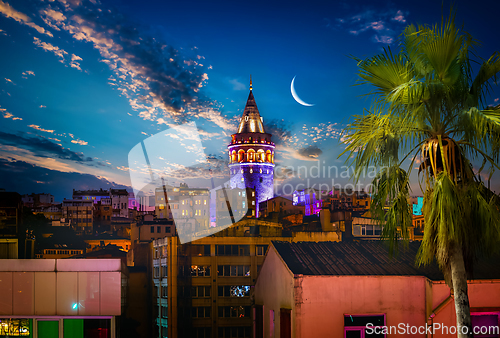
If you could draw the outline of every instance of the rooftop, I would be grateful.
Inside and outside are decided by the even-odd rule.
[[[415,259],[421,242],[410,242],[407,249],[402,249],[390,259],[388,247],[383,241],[343,242],[300,242],[294,243],[274,241],[272,243],[283,260],[293,274],[312,275],[363,275],[424,276],[432,280],[444,280],[443,275],[436,263],[420,267],[415,266]],[[474,265],[473,279],[500,279],[500,260],[498,256],[478,262]]]
[[[255,99],[253,94],[252,85],[250,85],[250,91],[242,117],[241,117],[237,133],[239,134],[244,133],[265,133],[262,119],[258,110]]]
[[[109,196],[109,191],[107,190],[103,190],[102,188],[98,190],[97,189],[91,190],[73,190],[73,196]]]

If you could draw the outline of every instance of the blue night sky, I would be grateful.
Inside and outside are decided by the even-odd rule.
[[[253,77],[254,95],[268,131],[273,133],[276,144],[277,182],[313,184],[324,180],[297,176],[298,166],[343,165],[345,160],[336,158],[343,149],[338,135],[353,114],[361,114],[370,102],[359,96],[369,89],[356,86],[356,64],[349,56],[368,57],[380,52],[387,44],[396,49],[398,36],[407,24],[432,24],[440,22],[443,6],[445,14],[449,13],[450,1],[379,2],[363,1],[304,2],[280,1],[188,1],[48,0],[42,1],[0,0],[0,188],[21,193],[46,192],[54,194],[57,200],[71,197],[72,189],[107,188],[111,186],[130,186],[128,154],[133,147],[150,136],[176,125],[195,120],[199,129],[205,152],[222,161],[226,160],[226,148],[248,96],[250,73]],[[460,1],[455,2],[458,23],[483,44],[477,48],[477,55],[486,58],[499,48],[498,1]],[[299,105],[290,94],[290,82],[295,75],[295,90],[301,99],[315,105],[310,107]],[[496,86],[489,97],[490,104],[499,104],[500,89]],[[177,184],[192,177],[192,172],[169,182]],[[338,183],[348,182],[347,177],[328,177]],[[284,172],[296,172],[296,177],[283,178]],[[161,149],[167,158],[170,149]],[[414,194],[421,194],[416,184]]]

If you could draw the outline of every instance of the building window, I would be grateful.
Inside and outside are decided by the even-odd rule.
[[[257,245],[256,248],[256,255],[259,256],[264,256],[267,250],[268,246],[269,245]]]
[[[171,231],[170,227],[166,227],[165,230],[166,233],[170,233]]]
[[[270,337],[274,337],[275,335],[275,315],[274,310],[270,310],[269,313],[270,313],[269,322],[269,329]]]
[[[161,226],[157,226],[157,233],[161,233]]]
[[[150,231],[152,233],[154,233],[154,226],[151,226]]]
[[[161,289],[162,293],[162,297],[165,298],[169,297],[168,296],[168,287],[166,286],[162,286]]]
[[[233,338],[235,337],[240,338],[250,338],[251,336],[251,327],[219,327],[218,332],[218,338]]]
[[[219,306],[218,309],[218,316],[221,318],[245,318],[245,317],[249,318],[250,316],[250,306]]]
[[[250,254],[250,246],[248,245],[217,245],[216,248],[217,252],[216,250],[218,256],[249,256]]]
[[[156,278],[159,278],[160,272],[160,268],[158,267],[154,267],[153,272],[154,272],[154,276],[152,277]]]
[[[370,326],[370,330],[376,327],[380,327],[385,325],[385,315],[344,315],[344,338],[362,338],[369,337],[382,338],[386,336],[383,333],[377,334],[374,332],[370,334],[366,334],[367,328],[367,324],[373,324]]]
[[[381,234],[381,226],[375,225],[368,225],[364,224],[362,225],[361,226],[361,235],[372,236],[380,236]]]
[[[218,268],[218,276],[219,276],[223,277],[250,276],[250,266],[248,265],[219,265]]]
[[[211,307],[193,307],[192,310],[192,317],[195,318],[210,318],[211,316]]]
[[[474,333],[474,337],[486,338],[493,337],[499,337],[499,313],[488,312],[486,313],[471,313],[471,321]]]
[[[212,328],[210,327],[195,327],[193,333],[193,338],[211,338],[212,336]]]
[[[219,286],[218,289],[218,296],[221,297],[249,297],[250,295],[250,286],[248,285],[233,285],[231,286]]]
[[[211,297],[211,286],[196,286],[191,288],[191,297],[196,298],[207,298]]]
[[[186,244],[188,245],[183,245],[179,247],[179,254],[183,256],[210,256],[210,245],[198,245]]]
[[[210,266],[206,266],[192,265],[191,268],[191,276],[194,277],[210,277]]]
[[[32,336],[33,332],[30,332],[30,319],[12,319],[2,318],[0,326],[0,336],[3,337],[24,336],[29,337],[27,336]]]

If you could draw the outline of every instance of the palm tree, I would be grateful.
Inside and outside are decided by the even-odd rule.
[[[459,337],[472,337],[467,281],[474,260],[491,253],[500,238],[500,219],[498,197],[482,184],[485,165],[489,168],[490,178],[498,163],[500,151],[500,106],[486,106],[485,100],[500,69],[500,56],[497,51],[488,60],[472,65],[473,46],[478,43],[469,34],[455,26],[454,12],[451,11],[449,19],[443,19],[441,25],[427,26],[408,26],[401,36],[398,52],[394,54],[388,46],[383,53],[363,60],[355,58],[359,68],[360,84],[369,84],[374,90],[366,94],[373,99],[371,108],[362,115],[355,116],[352,122],[344,131],[345,152],[354,167],[354,180],[359,181],[366,170],[375,168],[377,175],[372,183],[372,214],[384,224],[383,237],[389,241],[391,250],[398,248],[399,239],[408,239],[413,217],[408,202],[410,191],[410,173],[418,163],[418,181],[424,194],[424,236],[417,259],[417,264],[426,264],[436,259],[448,284],[453,291],[458,325],[469,328],[468,334],[459,333]],[[478,161],[483,164],[476,171],[472,165]],[[473,69],[477,69],[477,75],[472,77]]]

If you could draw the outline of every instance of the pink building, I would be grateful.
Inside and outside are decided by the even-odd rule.
[[[436,265],[420,268],[415,267],[414,263],[419,243],[411,242],[408,250],[391,259],[382,242],[301,242],[297,243],[281,242],[272,242],[259,274],[255,287],[254,329],[255,337],[305,338],[338,337],[354,338],[375,337],[456,337],[456,326],[454,303],[448,287],[444,284],[442,275]],[[500,295],[500,259],[495,261],[477,263],[476,279],[469,282],[469,294],[473,324],[476,330],[483,330],[483,334],[476,334],[475,337],[499,337]]]
[[[126,275],[122,273],[122,261],[118,259],[0,259],[0,337],[24,336],[36,338],[51,337],[65,338],[102,337],[116,338],[117,334],[116,329],[116,317],[121,315],[125,299],[124,286],[126,286]]]

